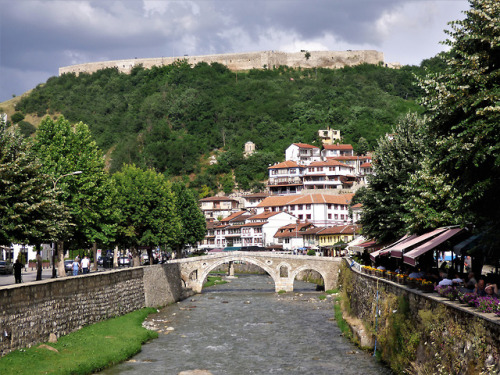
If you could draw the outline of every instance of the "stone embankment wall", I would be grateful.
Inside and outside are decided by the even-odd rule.
[[[132,59],[85,63],[63,67],[59,68],[59,75],[67,73],[92,73],[105,68],[115,68],[124,73],[130,73],[133,68],[140,65],[147,69],[157,66],[170,65],[177,61],[186,59],[189,64],[194,65],[203,62],[210,64],[215,62],[225,65],[231,70],[235,71],[255,69],[270,69],[285,66],[296,68],[341,68],[347,66],[353,66],[365,63],[375,65],[384,63],[384,56],[382,52],[371,50],[357,50],[353,51],[309,51],[309,58],[305,58],[305,52],[288,53],[277,51],[268,51],[226,54],[195,56],[151,58]]]
[[[344,315],[348,323],[355,322],[354,337],[360,332],[370,337],[357,337],[359,342],[374,344],[376,338],[378,355],[398,373],[425,374],[435,373],[444,374],[492,374],[500,371],[500,319],[492,314],[483,314],[458,302],[446,300],[435,293],[424,293],[384,279],[362,273],[353,268],[348,267],[347,262],[343,262],[339,281],[342,289]]]
[[[79,329],[83,326],[113,317],[125,314],[144,307],[159,307],[182,299],[184,292],[178,264],[167,264],[154,266],[122,269],[79,276],[59,278],[9,286],[0,288],[0,356],[10,351],[48,341],[49,336],[52,332],[58,337]]]

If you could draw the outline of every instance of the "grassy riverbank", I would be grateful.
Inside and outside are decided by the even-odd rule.
[[[222,280],[222,277],[218,276],[210,276],[210,274],[207,278],[207,282],[203,285],[204,288],[209,287],[215,285],[219,285],[227,283],[227,281]]]
[[[17,350],[5,356],[0,359],[0,374],[14,374],[18,375],[27,374],[89,374],[123,361],[139,352],[143,343],[158,336],[156,332],[147,330],[141,326],[148,314],[156,312],[154,308],[145,308],[120,317],[114,318],[85,327],[80,330],[59,338],[58,342],[53,344],[41,344],[28,349]]]

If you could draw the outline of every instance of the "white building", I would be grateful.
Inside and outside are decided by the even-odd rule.
[[[201,209],[207,219],[212,218],[216,219],[219,218],[223,218],[228,216],[232,213],[239,211],[240,205],[237,200],[225,197],[208,197],[199,200]]]
[[[323,160],[326,160],[326,158],[340,156],[354,156],[354,153],[352,145],[348,144],[330,144],[332,145],[324,144],[322,152],[321,150],[321,155]]]
[[[334,160],[313,162],[304,170],[303,181],[303,187],[305,190],[324,189],[342,189],[344,180],[342,177],[349,177],[354,180],[353,169],[355,168]]]
[[[287,161],[268,167],[269,174],[268,187],[272,194],[295,194],[301,191],[303,187],[303,183],[302,178],[304,169],[305,168],[294,161],[288,160]]]
[[[314,161],[318,161],[322,160],[320,151],[319,147],[307,144],[301,143],[294,143],[287,148],[285,152],[285,159],[288,161],[293,161],[301,165],[307,165]]]
[[[317,226],[326,226],[343,225],[353,223],[349,215],[349,204],[354,194],[333,195],[327,194],[310,194],[306,195],[298,194],[300,195],[278,196],[272,196],[265,199],[257,206],[257,213],[270,212],[286,212],[294,216],[297,220],[310,222]]]

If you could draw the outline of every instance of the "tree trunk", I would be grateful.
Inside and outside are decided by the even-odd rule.
[[[97,271],[98,267],[97,260],[97,244],[98,243],[94,242],[92,247],[93,259],[93,265],[92,269],[93,271]]]
[[[115,248],[113,252],[113,268],[118,268],[118,253],[119,251],[118,246],[115,246]]]
[[[66,274],[64,262],[64,257],[65,253],[64,248],[64,241],[58,241],[57,248],[57,267],[58,277],[62,277],[66,276]]]
[[[179,259],[183,257],[182,247],[183,249],[183,247],[179,245],[179,246],[176,247],[175,251],[176,255],[176,259]]]
[[[36,279],[37,281],[42,280],[42,265],[43,265],[40,247],[40,245],[37,245],[38,248],[36,257],[37,273]]]
[[[152,249],[153,248],[149,247],[147,248],[147,252],[149,260],[149,265],[153,265],[153,260]]]

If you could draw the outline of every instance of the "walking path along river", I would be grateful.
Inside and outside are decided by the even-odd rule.
[[[142,352],[127,362],[101,372],[105,374],[178,374],[183,371],[206,370],[203,374],[223,375],[266,374],[347,374],[391,374],[390,370],[381,365],[368,353],[361,351],[343,337],[333,318],[334,314],[332,298],[320,300],[314,284],[295,281],[295,293],[275,294],[272,278],[264,275],[240,275],[235,279],[231,279],[230,283],[204,289],[202,293],[163,309],[157,314],[150,316],[144,324],[155,326],[160,333],[159,338],[143,346]]]

